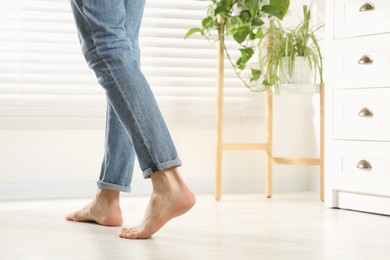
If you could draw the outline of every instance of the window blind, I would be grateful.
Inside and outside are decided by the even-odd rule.
[[[87,66],[81,52],[71,11],[69,0],[1,0],[0,5],[0,118],[86,118],[105,118],[106,102],[102,88],[98,85],[94,74]],[[184,36],[188,29],[199,26],[205,14],[205,9],[210,3],[209,1],[189,0],[147,0],[140,35],[142,69],[154,92],[163,114],[167,120],[182,124],[198,124],[214,122],[216,102],[216,46],[197,36],[184,40]],[[227,122],[236,122],[258,117],[261,113],[262,100],[259,94],[251,93],[241,85],[228,61],[226,61],[225,80],[225,117]]]

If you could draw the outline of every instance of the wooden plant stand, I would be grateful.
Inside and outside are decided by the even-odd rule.
[[[298,158],[274,157],[272,150],[273,145],[272,140],[273,134],[273,94],[268,90],[265,95],[265,143],[223,143],[223,124],[224,92],[224,50],[222,41],[218,40],[218,47],[217,74],[217,104],[216,127],[216,158],[215,185],[214,194],[217,201],[221,200],[222,192],[222,156],[224,150],[265,150],[265,193],[267,198],[271,198],[272,194],[272,165],[277,164],[304,165],[320,165],[320,199],[324,202],[324,84],[320,84],[320,158]]]

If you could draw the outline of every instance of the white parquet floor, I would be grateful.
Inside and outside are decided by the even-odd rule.
[[[206,260],[210,259],[233,260],[261,259],[268,260],[284,259],[311,260],[322,259],[339,260],[375,260],[390,259],[390,217],[385,216],[351,211],[325,208],[316,193],[301,192],[275,194],[272,199],[266,199],[263,194],[223,195],[222,201],[216,202],[211,195],[198,195],[196,206],[187,214],[170,222],[151,239],[145,240],[130,240],[120,239],[117,234],[122,227],[105,227],[89,223],[66,222],[63,217],[67,212],[80,207],[89,200],[83,199],[61,200],[0,201],[0,259],[8,260],[41,259],[66,260],[81,259],[101,260],[110,259],[151,259],[188,260],[193,259]],[[148,201],[148,197],[126,197],[121,200],[126,227],[136,225],[141,218],[145,207]]]

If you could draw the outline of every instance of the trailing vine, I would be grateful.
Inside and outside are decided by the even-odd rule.
[[[200,33],[205,38],[210,41],[222,41],[226,56],[232,65],[236,74],[246,87],[252,91],[258,92],[270,89],[271,85],[265,78],[261,79],[262,73],[259,62],[260,61],[256,61],[256,68],[250,68],[250,72],[248,77],[244,78],[243,73],[247,68],[260,44],[261,40],[265,37],[264,29],[266,21],[271,18],[281,20],[287,12],[290,0],[271,0],[267,1],[261,0],[209,0],[211,3],[206,10],[206,17],[201,21],[202,26],[190,29],[185,36],[187,38],[196,33]],[[240,54],[238,58],[233,60],[226,45],[226,38],[234,41],[239,47]]]

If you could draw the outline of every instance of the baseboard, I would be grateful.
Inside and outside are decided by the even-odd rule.
[[[83,181],[69,181],[47,182],[22,182],[0,183],[0,200],[13,200],[36,199],[70,198],[89,197],[93,196],[96,191],[96,181],[92,180],[87,180]],[[223,178],[223,194],[236,193],[264,193],[264,187],[263,176],[249,177],[241,176],[229,177],[227,176]],[[300,176],[289,174],[274,174],[274,192],[299,191],[306,191],[304,175]],[[206,178],[185,178],[188,185],[196,194],[212,194],[214,191],[214,176]],[[152,189],[150,180],[138,179],[134,179],[132,186],[131,196],[136,196],[149,195]],[[128,196],[127,193],[123,193],[124,196]]]
[[[63,181],[61,182],[22,182],[0,183],[0,200],[9,200],[32,199],[40,199],[63,198],[70,198],[83,197],[90,196],[95,193],[96,189],[96,183],[91,181]]]

